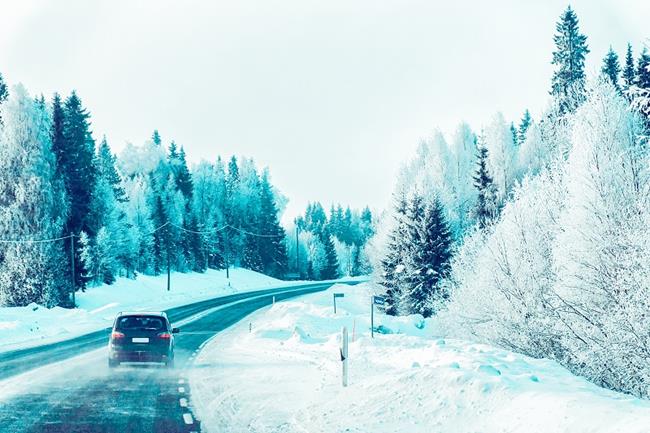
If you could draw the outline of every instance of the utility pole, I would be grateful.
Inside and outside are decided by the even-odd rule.
[[[342,364],[342,386],[347,388],[348,382],[348,332],[346,327],[342,327],[341,343],[341,347],[340,351]]]
[[[297,222],[296,225],[296,270],[298,274],[300,274],[299,261],[299,228]]]
[[[169,243],[167,243],[167,291],[170,291],[170,256]]]
[[[225,252],[224,256],[225,260],[226,272],[227,279],[229,280],[229,263],[230,247],[228,231],[228,227],[226,227],[225,232],[225,241],[224,239],[225,245]]]
[[[70,234],[70,241],[71,263],[71,274],[72,296],[72,300],[73,308],[76,307],[76,289],[75,266],[75,262],[74,239],[74,234]]]

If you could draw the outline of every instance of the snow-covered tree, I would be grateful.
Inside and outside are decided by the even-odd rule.
[[[408,250],[405,259],[405,272],[407,287],[408,311],[428,317],[434,312],[435,305],[447,297],[442,285],[443,280],[447,277],[449,270],[453,240],[445,216],[443,205],[437,197],[433,197],[430,201],[414,194],[408,208],[406,218]]]
[[[50,132],[51,120],[44,104],[33,100],[22,86],[16,86],[11,89],[9,98],[0,105],[0,117],[4,120],[0,133],[0,234],[2,238],[17,242],[0,244],[0,305],[17,306],[37,302],[50,306],[69,303],[70,281],[67,277],[63,249],[68,246],[64,239],[50,242],[37,242],[41,240],[61,238],[68,210],[63,185],[56,177],[56,160],[53,154]]]
[[[628,43],[627,48],[625,60],[625,64],[622,73],[623,85],[623,89],[627,90],[635,84],[636,78],[635,68],[633,56],[632,47],[630,43]]]
[[[477,145],[477,158],[476,169],[473,179],[477,194],[477,199],[473,211],[474,216],[480,227],[486,227],[494,218],[497,214],[498,209],[496,195],[496,189],[488,165],[489,153],[481,138]]]
[[[561,113],[573,111],[583,98],[585,83],[585,74],[584,70],[585,58],[589,51],[586,41],[586,36],[580,33],[577,16],[569,5],[557,23],[554,38],[556,49],[553,53],[552,64],[556,66],[552,79],[551,94],[556,100]]]
[[[488,151],[488,164],[490,172],[493,178],[494,185],[497,191],[497,198],[500,205],[504,203],[510,190],[514,183],[515,175],[516,147],[514,147],[513,136],[502,114],[498,112],[485,130],[484,137],[484,142],[485,146]]]
[[[620,90],[618,78],[620,73],[620,67],[619,63],[618,56],[611,46],[606,56],[603,61],[601,72],[604,76],[608,78],[614,87],[618,90]]]
[[[7,100],[8,96],[8,88],[1,73],[0,74],[0,105],[1,105]],[[3,121],[1,116],[0,119],[0,128],[2,127]]]

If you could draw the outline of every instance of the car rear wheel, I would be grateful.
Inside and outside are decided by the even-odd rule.
[[[118,366],[119,366],[119,362],[113,359],[109,359],[108,362],[108,367],[110,368],[114,368]]]
[[[169,369],[174,368],[174,358],[170,358],[166,363],[165,361],[165,367]]]

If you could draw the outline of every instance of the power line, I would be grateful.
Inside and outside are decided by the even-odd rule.
[[[153,234],[167,226],[171,226],[183,231],[190,233],[202,235],[203,234],[211,234],[220,232],[228,228],[235,230],[242,233],[257,237],[266,238],[280,238],[285,236],[277,233],[276,235],[270,234],[264,234],[256,233],[237,227],[227,224],[221,227],[208,230],[200,231],[193,230],[182,227],[168,221],[152,230],[143,234],[145,236]],[[0,243],[12,243],[16,244],[37,243],[46,243],[69,239],[74,237],[78,237],[78,235],[72,234],[55,238],[45,239],[0,239]]]
[[[64,236],[55,238],[47,239],[40,239],[32,240],[28,239],[20,240],[0,239],[0,243],[12,243],[16,244],[31,243],[42,243],[55,242],[61,240],[67,239],[76,236],[72,234]]]

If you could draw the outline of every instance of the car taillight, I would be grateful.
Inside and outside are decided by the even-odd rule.
[[[122,333],[117,331],[113,331],[111,335],[111,339],[115,340],[116,339],[121,339],[125,337],[125,334]]]
[[[169,339],[171,338],[171,334],[165,332],[163,333],[158,334],[158,337],[162,339]]]

